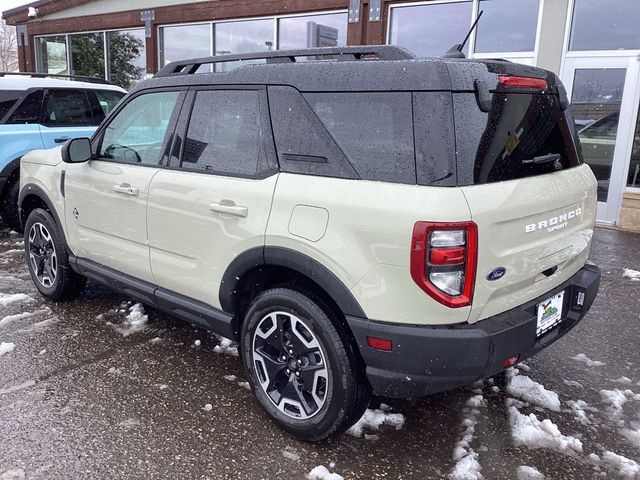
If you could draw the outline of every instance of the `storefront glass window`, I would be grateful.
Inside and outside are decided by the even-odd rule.
[[[220,55],[250,53],[271,51],[276,49],[274,43],[274,21],[271,19],[257,20],[217,23],[214,27],[215,31],[215,54]],[[221,71],[227,71],[239,65],[239,62],[227,62],[225,63],[216,64],[216,70]],[[249,62],[243,62],[244,65]]]
[[[640,188],[640,117],[639,115],[636,127],[631,158],[629,173],[627,183],[627,187]]]
[[[51,74],[68,74],[66,36],[62,35],[60,36],[42,37],[38,38],[36,43],[37,47],[38,63],[39,71]]]
[[[450,3],[431,4],[403,7],[395,7],[391,9],[390,34],[391,44],[398,45],[406,48],[418,56],[431,57],[439,57],[456,44],[461,43],[470,28],[472,19],[472,1]]]
[[[69,39],[71,54],[71,74],[76,75],[105,78],[105,64],[104,37],[104,33],[89,33],[81,34],[69,35]]]
[[[279,44],[278,48],[282,50],[318,47],[346,46],[346,42],[348,17],[346,13],[331,14],[283,18],[279,20]]]
[[[164,27],[161,29],[162,35],[162,63],[161,67],[175,61],[192,58],[207,57],[211,55],[211,24],[200,24],[198,25],[191,25]]]
[[[109,81],[128,90],[143,78],[146,71],[145,38],[145,33],[143,29],[138,30],[118,31],[107,32],[107,38],[109,65]]]
[[[574,51],[640,49],[640,2],[636,0],[575,0],[569,50]]]
[[[481,0],[479,6],[483,13],[478,25],[475,46],[475,53],[512,52],[533,52],[535,47],[539,8],[539,0]]]

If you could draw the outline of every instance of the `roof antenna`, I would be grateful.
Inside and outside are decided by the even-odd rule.
[[[469,39],[472,33],[475,29],[483,13],[483,10],[481,10],[472,25],[469,31],[461,44],[457,44],[451,47],[441,58],[466,58],[466,57],[463,51],[465,45]]]

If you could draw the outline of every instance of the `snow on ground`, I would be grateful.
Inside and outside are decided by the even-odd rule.
[[[292,461],[299,461],[301,456],[294,452],[286,450],[284,450],[283,452],[282,450],[282,455],[286,458]]]
[[[605,365],[603,362],[591,360],[585,354],[581,353],[580,353],[571,358],[570,356],[570,359],[575,361],[584,363],[589,367],[596,367]]]
[[[0,389],[0,395],[5,394],[6,394],[18,391],[28,388],[35,385],[37,383],[33,380],[30,380],[11,387],[7,387],[2,389]]]
[[[640,450],[640,423],[636,423],[638,424],[634,424],[634,428],[625,428],[620,431],[621,435],[629,441],[633,445]]]
[[[0,345],[0,357],[6,354],[10,353],[14,350],[16,346],[14,343],[8,342],[1,342]]]
[[[316,467],[309,472],[306,477],[309,480],[344,480],[344,477],[335,473],[331,473],[325,466],[321,465]]]
[[[21,313],[12,315],[8,315],[0,319],[0,326],[8,324],[8,323],[23,319],[28,318],[34,315],[34,313],[30,312],[25,312]]]
[[[611,417],[615,419],[621,415],[623,410],[623,405],[629,400],[640,400],[640,395],[636,394],[630,390],[619,390],[621,389],[607,390],[604,389],[599,392],[603,403],[607,404],[607,409]]]
[[[26,478],[25,471],[21,469],[12,469],[0,473],[0,480],[21,480]]]
[[[583,400],[570,400],[566,402],[570,408],[576,421],[577,421],[583,425],[590,425],[592,421],[586,412],[588,411],[593,412],[598,412],[598,409],[590,406]]]
[[[545,476],[540,472],[536,468],[528,466],[519,466],[516,471],[517,476],[517,480],[544,480]]]
[[[215,335],[220,344],[214,347],[214,352],[220,354],[226,354],[234,356],[238,356],[238,349],[237,343],[229,339],[219,335]]]
[[[211,404],[205,404],[203,408],[204,411],[207,412],[211,411],[213,407],[212,406]]]
[[[31,300],[31,297],[23,293],[12,294],[8,294],[0,293],[0,306],[5,307],[11,304],[24,301]]]
[[[129,307],[129,313],[122,324],[113,324],[109,321],[108,324],[112,325],[114,329],[124,337],[127,337],[131,335],[145,330],[148,322],[148,317],[145,313],[144,307],[139,302]]]
[[[471,446],[472,443],[475,438],[475,430],[480,412],[476,407],[483,407],[487,405],[482,395],[475,395],[470,398],[466,404],[465,414],[462,422],[463,430],[462,435],[457,443],[453,453],[453,459],[456,463],[449,475],[450,480],[481,480],[484,478],[481,472],[482,468],[478,460],[478,455]]]
[[[559,413],[561,405],[557,392],[548,390],[542,385],[526,376],[518,374],[518,370],[512,368],[507,371],[508,381],[507,392],[512,395],[521,398],[526,401]]]
[[[381,403],[380,409],[367,409],[359,421],[346,431],[347,434],[358,438],[362,437],[365,428],[376,430],[378,430],[381,425],[387,425],[392,426],[399,430],[402,428],[405,422],[405,416],[399,413],[390,413],[390,406]]]
[[[507,401],[510,427],[513,439],[517,445],[524,445],[531,449],[544,448],[548,448],[561,453],[573,454],[582,452],[582,443],[578,438],[563,435],[555,424],[548,419],[541,421],[532,413],[527,416],[521,413],[516,406]]]
[[[563,383],[568,386],[576,388],[584,388],[584,387],[581,383],[576,381],[563,379]]]
[[[625,268],[623,272],[623,277],[628,278],[629,278],[633,281],[640,281],[640,271],[633,270],[631,269],[627,269]]]
[[[640,475],[640,465],[634,461],[610,451],[605,451],[602,456],[602,461],[606,464],[619,475],[625,478],[636,478],[637,475]]]
[[[625,376],[621,376],[620,378],[616,379],[612,379],[611,381],[615,383],[625,384],[629,384],[633,383],[631,379],[630,378]]]

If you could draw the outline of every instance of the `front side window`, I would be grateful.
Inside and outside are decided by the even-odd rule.
[[[539,0],[480,0],[479,7],[483,14],[478,24],[475,48],[475,53],[512,52],[533,52],[535,47],[539,8]]]
[[[305,97],[315,112],[362,179],[403,183],[416,183],[416,173],[413,134],[412,101],[411,94],[403,92],[382,92],[378,93],[308,93]]]
[[[246,90],[230,91],[215,90],[211,91],[199,91],[196,96],[184,148],[182,164],[183,168],[235,175],[256,175],[259,159],[263,152],[263,135],[260,112],[259,92]]]
[[[138,163],[148,165],[158,165],[161,157],[162,148],[169,125],[171,116],[178,100],[180,92],[160,92],[144,94],[135,98],[125,105],[107,126],[104,133],[98,153],[98,157],[125,163]]]
[[[44,118],[44,125],[52,127],[72,126],[73,127],[90,126],[94,125],[94,120],[88,100],[84,92],[80,90],[50,90],[47,95]]]

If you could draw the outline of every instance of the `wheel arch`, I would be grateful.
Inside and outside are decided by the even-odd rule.
[[[20,220],[23,227],[31,211],[37,208],[42,208],[46,210],[51,214],[59,228],[59,233],[67,253],[71,253],[65,238],[63,225],[51,201],[44,190],[40,186],[30,183],[23,186],[20,190],[18,200]]]

